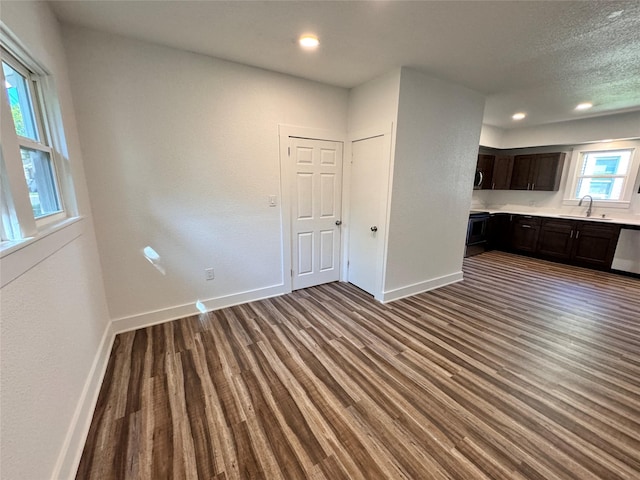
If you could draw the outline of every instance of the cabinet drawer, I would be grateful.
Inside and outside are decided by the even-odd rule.
[[[529,225],[533,227],[540,227],[542,219],[539,217],[527,215],[514,215],[512,221],[513,219],[514,224],[521,225]]]

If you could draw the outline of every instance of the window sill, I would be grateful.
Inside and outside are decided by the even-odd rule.
[[[2,242],[0,249],[1,272],[0,277],[0,287],[3,287],[78,237],[83,234],[83,217],[79,216],[66,219],[39,231],[37,235],[14,242]]]
[[[613,201],[593,200],[593,207],[604,208],[609,208],[626,209],[630,208],[631,201]],[[563,199],[562,205],[567,206],[578,206],[580,200],[570,199]],[[589,206],[587,201],[585,200],[582,206],[587,207]]]

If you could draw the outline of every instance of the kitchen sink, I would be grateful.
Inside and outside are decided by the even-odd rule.
[[[562,214],[558,217],[573,219],[585,220],[590,221],[588,220],[595,221],[611,221],[612,219],[613,218],[592,217],[581,216],[573,215],[564,215]]]

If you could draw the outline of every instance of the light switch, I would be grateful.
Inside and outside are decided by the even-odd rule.
[[[276,195],[269,195],[268,198],[270,207],[274,207],[277,206],[277,199]]]

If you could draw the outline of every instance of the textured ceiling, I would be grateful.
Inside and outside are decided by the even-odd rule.
[[[265,1],[49,1],[61,21],[111,32],[348,88],[356,86],[397,67],[408,66],[466,86],[488,95],[484,123],[509,128],[640,109],[640,1],[616,1],[464,1],[384,1],[357,2],[353,1]],[[317,33],[321,42],[320,48],[313,53],[301,51],[294,41],[304,32]],[[595,107],[581,114],[573,110],[577,103],[591,101]],[[517,111],[526,111],[529,117],[518,123],[512,122],[511,115]]]

